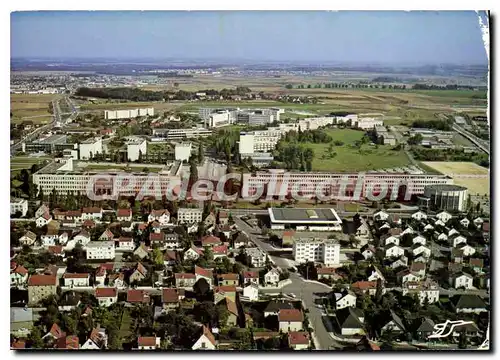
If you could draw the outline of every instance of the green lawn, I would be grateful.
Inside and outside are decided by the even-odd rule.
[[[303,145],[312,148],[315,154],[312,166],[314,171],[348,172],[374,170],[388,168],[400,167],[409,165],[409,160],[403,150],[397,151],[391,150],[392,146],[383,146],[363,145],[361,149],[353,147],[354,142],[361,139],[365,135],[363,131],[348,129],[329,129],[327,131],[334,141],[339,140],[345,143],[341,146],[334,146],[334,150],[337,155],[332,158],[322,158],[323,154],[327,154],[328,144],[320,144],[306,143]]]
[[[50,160],[51,158],[47,156],[37,157],[21,156],[18,156],[11,158],[11,164],[10,162],[11,171],[15,170],[30,169],[32,165],[36,164],[40,164],[46,160]]]

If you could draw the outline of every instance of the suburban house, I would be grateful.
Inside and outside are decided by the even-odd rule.
[[[19,242],[21,246],[25,245],[30,246],[34,245],[36,241],[36,234],[30,231],[27,231],[23,236],[19,238]]]
[[[469,227],[470,221],[469,219],[465,218],[464,218],[460,220],[460,224],[464,227],[467,227],[465,228]]]
[[[195,276],[196,282],[200,279],[205,279],[211,288],[213,285],[213,271],[210,269],[205,269],[198,266],[195,266]]]
[[[228,313],[228,316],[225,325],[228,326],[232,327],[237,326],[238,322],[238,309],[236,303],[232,300],[226,297],[223,301],[225,304],[226,309]],[[222,302],[218,304],[220,305],[218,306],[223,306]]]
[[[448,237],[450,237],[454,235],[460,235],[460,234],[456,229],[452,228],[448,231]]]
[[[339,310],[348,307],[356,307],[356,302],[357,298],[355,294],[353,292],[349,291],[345,291],[342,293],[336,293],[334,294],[336,298],[336,310]]]
[[[488,311],[487,307],[483,299],[477,295],[467,294],[462,295],[456,295],[450,299],[455,309],[456,313],[474,313],[479,314],[479,313]]]
[[[413,282],[422,280],[421,279],[421,277],[419,275],[412,272],[408,268],[401,271],[396,274],[399,281],[402,285],[403,285],[408,282]]]
[[[373,219],[376,221],[384,221],[388,219],[389,218],[389,214],[383,211],[378,211],[373,215]]]
[[[402,294],[405,296],[409,294],[410,295],[416,294],[418,297],[422,305],[427,301],[429,304],[434,303],[439,301],[439,288],[438,284],[429,281],[425,281],[421,282],[417,281],[418,282],[407,282],[403,285],[403,289]]]
[[[177,251],[173,250],[166,250],[164,254],[164,265],[167,266],[173,266],[179,259],[179,254]]]
[[[417,211],[417,212],[412,214],[411,216],[412,218],[417,220],[420,221],[423,219],[427,219],[427,215],[423,212],[421,211]]]
[[[401,234],[401,236],[408,234],[412,234],[415,233],[415,232],[411,226],[408,226]]]
[[[27,284],[28,278],[28,270],[21,265],[17,265],[10,273],[10,285],[13,286],[24,286]]]
[[[147,270],[141,263],[137,263],[135,267],[132,271],[129,277],[129,281],[130,283],[135,282],[139,282],[145,279],[147,275],[148,271]]]
[[[356,230],[355,236],[359,238],[363,238],[365,239],[369,237],[370,231],[370,230],[366,222],[364,221],[363,220],[361,224]]]
[[[201,335],[196,342],[192,345],[192,350],[215,350],[217,347],[217,343],[214,336],[210,330],[210,329],[203,325],[202,328]]]
[[[428,248],[426,246],[417,244],[417,246],[414,246],[412,250],[412,252],[415,257],[419,255],[422,255],[428,258],[431,256],[431,250]]]
[[[474,277],[469,274],[462,272],[461,273],[455,274],[450,276],[449,280],[451,287],[452,285],[455,289],[464,288],[468,290],[473,289],[474,289],[473,284],[473,278]]]
[[[219,211],[218,216],[218,223],[221,225],[227,225],[229,221],[229,217],[227,212],[223,211]]]
[[[292,331],[288,333],[288,343],[290,348],[294,350],[305,350],[309,349],[310,345],[310,340],[309,333],[304,331]]]
[[[98,301],[99,305],[107,307],[111,305],[112,304],[117,302],[118,294],[118,290],[114,287],[99,287],[95,289],[95,296]]]
[[[196,282],[196,278],[195,274],[187,273],[176,273],[174,274],[175,280],[175,284],[177,288],[192,288]]]
[[[212,235],[208,235],[201,238],[201,242],[203,247],[207,246],[212,247],[218,245],[222,245],[222,242],[220,238]]]
[[[282,309],[278,311],[279,330],[283,332],[298,331],[303,330],[303,323],[304,319],[302,311],[298,309]]]
[[[166,233],[164,236],[164,247],[167,249],[173,250],[178,249],[182,246],[181,245],[179,241],[179,238],[178,234],[174,233]]]
[[[64,286],[69,287],[89,287],[90,285],[90,274],[86,273],[65,273],[63,276],[64,282]]]
[[[243,275],[243,284],[254,284],[258,286],[259,284],[259,276],[257,272],[253,271],[244,271],[242,277]]]
[[[484,220],[480,217],[479,217],[475,219],[474,218],[473,222],[476,227],[480,227],[483,224]]]
[[[405,327],[401,319],[393,310],[389,310],[387,314],[388,320],[385,324],[381,329],[381,334],[384,334],[385,332],[389,332],[393,334],[399,335],[405,333],[406,331]]]
[[[58,324],[57,323],[53,323],[50,329],[42,338],[43,339],[49,339],[56,340],[62,338],[66,336],[66,333],[62,331],[62,330]]]
[[[467,244],[467,239],[463,236],[460,235],[455,237],[452,240],[452,245],[453,247],[457,247],[460,244]]]
[[[248,257],[249,255],[251,265],[254,267],[264,267],[266,263],[267,257],[266,253],[261,250],[262,249],[256,248],[245,248],[245,252]]]
[[[133,254],[137,256],[142,259],[143,259],[149,255],[148,249],[147,248],[144,243],[142,243],[134,250]]]
[[[391,262],[390,262],[389,266],[393,269],[397,269],[401,267],[406,267],[408,264],[408,259],[406,256],[402,256],[398,258],[397,258]]]
[[[96,221],[101,221],[103,212],[102,208],[94,207],[90,207],[88,208],[83,208],[82,211],[82,220],[85,220],[90,219]]]
[[[444,224],[446,223],[439,219],[436,219],[434,223],[434,224],[436,227],[438,226],[443,227],[447,226]]]
[[[162,227],[168,224],[170,220],[170,214],[168,210],[164,209],[159,209],[161,210],[152,210],[148,217],[148,222],[158,221]]]
[[[79,348],[79,340],[78,336],[74,335],[70,335],[59,338],[55,343],[54,349],[67,350],[78,350]]]
[[[351,307],[346,307],[336,311],[336,317],[338,325],[341,330],[341,335],[347,336],[356,335],[365,335],[364,324],[364,315],[362,310]]]
[[[52,220],[52,216],[47,212],[38,217],[35,222],[36,223],[36,227],[40,228],[46,225]]]
[[[234,302],[236,301],[236,295],[237,289],[236,291],[236,286],[216,286],[218,287],[214,287],[214,302],[217,303],[222,300],[222,299],[227,298]]]
[[[104,328],[94,328],[91,332],[90,336],[82,346],[81,349],[88,350],[98,350],[107,349],[108,337]]]
[[[228,248],[227,245],[220,245],[218,246],[213,246],[212,251],[214,259],[223,258],[223,257],[227,257]]]
[[[118,222],[124,222],[128,221],[128,222],[132,221],[132,211],[130,208],[126,208],[124,209],[118,209],[116,214],[116,218]]]
[[[279,312],[284,309],[291,310],[289,309],[294,309],[294,308],[293,304],[287,301],[273,300],[269,301],[269,302],[264,310],[264,317],[273,316],[278,316]]]
[[[445,223],[451,219],[452,217],[452,215],[445,211],[439,212],[441,213],[436,214],[436,218]]]
[[[99,240],[102,241],[109,241],[113,240],[114,236],[114,235],[110,229],[107,229],[100,235]]]
[[[201,256],[203,255],[203,249],[198,248],[193,245],[193,246],[185,251],[183,257],[184,255],[184,260],[196,260]]]
[[[133,304],[138,304],[142,303],[145,304],[149,304],[151,299],[148,292],[144,290],[130,289],[127,292],[127,302]]]
[[[376,281],[358,281],[352,284],[351,285],[351,290],[356,293],[358,294],[362,294],[367,293],[372,296],[376,295],[377,283]],[[385,291],[383,288],[383,292],[385,293]]]
[[[477,258],[470,258],[469,261],[469,266],[477,273],[482,273],[483,271],[484,263],[483,259]]]
[[[417,236],[412,239],[412,243],[415,245],[416,244],[426,245],[426,238],[420,235]]]
[[[137,349],[140,350],[152,350],[159,349],[160,347],[161,337],[149,336],[147,337],[138,337],[137,344]]]
[[[134,241],[132,237],[126,237],[122,236],[120,237],[119,237],[116,243],[117,246],[116,247],[117,250],[129,251],[133,251],[135,249],[135,245]]]
[[[243,295],[239,297],[241,300],[252,301],[258,301],[259,299],[259,295],[258,286],[252,283],[250,283],[243,288]]]
[[[278,270],[274,268],[273,268],[264,275],[264,280],[265,286],[272,286],[276,287],[277,286],[279,282],[280,274]]]
[[[388,257],[399,257],[404,255],[404,249],[401,247],[397,245],[392,244],[392,245],[385,249],[385,256]]]
[[[317,269],[317,272],[318,280],[323,279],[339,280],[341,277],[337,272],[335,268],[329,267],[322,267]]]
[[[385,279],[381,271],[375,266],[370,266],[367,270],[367,280],[371,282],[372,281],[376,281],[380,278],[383,283],[385,282]]]
[[[416,331],[417,337],[419,340],[423,340],[425,341],[429,338],[427,337],[433,333],[434,333],[435,329],[434,327],[435,325],[434,321],[431,319],[426,317],[422,319],[420,324]]]
[[[219,286],[224,285],[232,285],[237,286],[239,283],[239,275],[237,274],[220,274],[217,276],[218,284]]]
[[[382,240],[383,238],[384,244],[385,246],[392,244],[399,245],[400,241],[398,236],[395,236],[387,234],[380,239]]]
[[[422,262],[413,262],[410,267],[410,272],[413,273],[422,278],[424,278],[426,273],[426,263]]]
[[[177,309],[180,305],[180,297],[181,297],[178,290],[174,288],[163,288],[162,291],[162,296],[161,300],[163,308],[163,309],[168,311]]]
[[[475,254],[476,250],[471,246],[466,244],[465,246],[461,246],[460,248],[463,252],[464,256],[471,256]]]
[[[366,260],[370,259],[371,258],[375,255],[376,251],[376,250],[373,245],[369,244],[367,244],[362,247],[361,246],[360,252],[365,259]]]
[[[28,282],[28,303],[33,305],[38,303],[42,300],[52,295],[56,295],[57,293],[58,281],[56,275],[30,275]]]

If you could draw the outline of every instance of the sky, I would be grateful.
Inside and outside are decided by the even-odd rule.
[[[229,12],[219,11],[207,12],[183,11],[143,12],[99,11],[65,12],[46,11],[42,12],[11,12],[11,58],[159,58],[206,59],[237,59],[259,61],[383,63],[392,64],[438,64],[442,63],[487,65],[487,59],[477,15],[474,11],[418,11],[412,12],[338,11],[291,11],[267,12],[253,11]]]

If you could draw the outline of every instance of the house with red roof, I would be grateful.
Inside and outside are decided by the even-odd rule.
[[[163,288],[162,291],[162,296],[161,300],[163,308],[163,309],[168,311],[176,309],[180,306],[180,295],[178,289],[172,288]]]
[[[143,290],[129,289],[127,292],[127,302],[132,304],[145,303],[145,304],[149,303],[151,299],[150,298],[149,293]]]
[[[219,245],[213,247],[212,250],[214,260],[220,258],[227,257],[228,248],[227,245]]]
[[[107,348],[108,338],[108,336],[105,329],[97,327],[92,330],[88,338],[84,344],[82,345],[81,349],[88,350],[102,350]]]
[[[74,287],[89,287],[90,285],[90,274],[86,273],[65,273],[63,276],[64,282],[64,286],[73,288]]]
[[[40,216],[35,220],[36,226],[36,227],[40,228],[46,225],[52,220],[52,215],[51,217],[50,213],[46,212]]]
[[[222,245],[222,242],[220,238],[212,235],[208,235],[201,238],[201,242],[203,247],[208,246],[212,247],[218,245]]]
[[[193,350],[216,350],[217,348],[217,343],[215,338],[213,334],[210,330],[210,329],[203,325],[201,329],[201,334],[197,341],[193,344],[192,349]]]
[[[130,208],[127,208],[123,209],[118,209],[116,213],[116,217],[118,222],[132,221],[132,211]]]
[[[259,284],[259,276],[258,272],[252,271],[244,271],[242,277],[243,275],[243,284],[254,284],[258,286]]]
[[[127,251],[132,251],[135,249],[135,245],[134,241],[132,237],[130,237],[120,236],[116,242],[116,249]]]
[[[309,333],[304,331],[290,331],[288,334],[288,343],[290,348],[294,350],[306,350],[310,348],[310,340]]]
[[[278,313],[279,330],[286,333],[292,331],[299,331],[303,330],[303,325],[304,317],[302,311],[298,309],[280,309]]]
[[[99,287],[95,289],[95,296],[98,301],[100,306],[109,306],[112,304],[117,302],[118,294],[118,290],[114,287]]]
[[[214,287],[214,303],[216,304],[218,303],[225,298],[229,299],[234,302],[236,301],[236,286],[232,285],[225,285],[221,286],[218,286]]]
[[[28,270],[21,265],[16,265],[14,269],[11,270],[10,275],[10,282],[11,286],[24,286],[27,284],[28,278]]]
[[[41,338],[44,339],[48,338],[56,340],[62,338],[66,336],[66,333],[62,331],[62,330],[58,324],[57,323],[53,323],[48,333],[47,333]]]
[[[192,288],[196,282],[196,276],[195,274],[187,273],[175,273],[174,276],[175,280],[175,284],[177,288]]]
[[[150,336],[148,337],[138,337],[137,342],[137,349],[140,350],[152,350],[159,349],[160,347],[161,341],[161,337]]]
[[[160,248],[161,249],[165,247],[165,234],[162,232],[154,233],[156,232],[151,232],[149,236],[150,244],[151,247],[155,246]]]
[[[193,246],[185,251],[183,256],[184,260],[196,260],[200,257],[203,256],[204,250],[200,248],[198,248],[193,245]]]
[[[28,304],[38,304],[42,300],[46,298],[51,295],[56,295],[58,283],[56,275],[40,275],[36,274],[29,277],[28,284]]]
[[[129,278],[129,282],[131,283],[135,281],[138,282],[144,280],[146,277],[148,272],[146,268],[141,263],[137,263],[135,267],[131,273]]]
[[[210,289],[213,285],[213,273],[212,269],[205,269],[195,265],[195,275],[196,281],[203,278],[204,279],[207,281],[210,287]]]
[[[356,293],[358,294],[362,294],[369,293],[373,297],[376,293],[377,281],[357,281],[351,285],[351,290]]]
[[[239,275],[234,273],[230,273],[228,274],[221,274],[217,275],[218,285],[221,286],[237,286],[239,283]]]
[[[166,209],[160,209],[158,210],[152,210],[148,217],[148,222],[157,221],[158,221],[161,226],[165,226],[169,223],[170,219],[170,214],[168,210]]]
[[[100,241],[112,241],[114,237],[114,235],[110,229],[108,228],[103,232],[99,238]]]
[[[82,220],[84,221],[88,219],[91,219],[95,221],[100,221],[102,218],[103,213],[103,209],[98,207],[88,207],[82,209]]]
[[[64,350],[77,350],[80,348],[79,344],[79,340],[78,336],[74,335],[68,335],[70,336],[65,336],[57,340],[55,344],[55,349]]]

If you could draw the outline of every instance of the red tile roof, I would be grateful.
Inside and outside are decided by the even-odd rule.
[[[151,215],[155,217],[159,217],[163,215],[164,214],[170,214],[168,210],[164,209],[160,209],[158,210],[153,210],[151,211]]]
[[[150,298],[148,293],[147,292],[143,290],[138,290],[132,289],[127,291],[127,302],[138,303],[136,302],[145,303],[149,302]]]
[[[136,267],[134,268],[138,271],[143,275],[146,276],[147,272],[147,270],[141,263],[137,263]]]
[[[162,295],[162,302],[165,303],[178,303],[179,301],[179,295],[177,291],[177,289],[171,288],[163,288]]]
[[[204,325],[203,324],[202,333],[202,334],[206,336],[209,341],[215,346],[216,345],[216,341],[214,336],[210,330]]]
[[[56,348],[61,349],[79,349],[79,340],[78,336],[74,335],[70,335],[59,339],[56,344]]]
[[[244,273],[243,271],[243,276],[245,279],[250,278],[257,278],[259,277],[257,272],[251,271],[245,271]]]
[[[478,267],[483,267],[484,263],[483,259],[477,258],[471,258],[469,259],[469,263],[471,266]]]
[[[173,260],[177,260],[177,252],[173,250],[167,250],[164,254],[164,260],[168,260],[166,261]]]
[[[134,240],[130,237],[126,237],[122,236],[118,239],[118,242],[130,242]]]
[[[94,221],[90,219],[88,219],[83,222],[83,226],[88,227],[95,227],[95,225],[96,225]]]
[[[310,342],[308,333],[303,331],[292,331],[288,333],[288,339],[290,344],[293,345],[309,345]]]
[[[55,245],[53,246],[49,246],[48,248],[48,252],[52,254],[62,254],[63,250],[63,246],[61,245]]]
[[[56,286],[57,284],[57,280],[56,276],[52,275],[33,275],[29,278],[28,283],[28,285],[31,286],[51,286],[49,285]]]
[[[28,270],[21,265],[17,265],[14,271],[14,273],[16,273],[21,275],[25,275],[28,274]]]
[[[66,216],[69,217],[81,217],[82,213],[80,210],[70,210],[66,212]]]
[[[195,266],[195,274],[205,277],[210,278],[210,279],[213,278],[213,273],[211,269],[205,269],[200,267],[196,265]]]
[[[95,290],[95,296],[96,298],[103,297],[101,298],[108,297],[116,297],[117,295],[117,289],[112,287],[100,287]]]
[[[162,232],[158,233],[150,233],[149,239],[153,242],[154,241],[164,241],[164,233]]]
[[[90,207],[86,208],[83,208],[82,211],[84,213],[101,213],[102,211],[102,209],[98,207]]]
[[[294,322],[302,322],[303,320],[303,315],[301,310],[297,309],[280,309],[278,315],[278,319],[281,323],[281,321]]]
[[[26,345],[25,341],[20,339],[18,339],[14,341],[11,346],[12,349],[24,349]]]
[[[220,245],[218,246],[214,246],[212,250],[214,255],[215,254],[219,255],[222,254],[227,254],[228,248],[226,245]]]
[[[222,243],[219,237],[217,237],[212,235],[208,235],[206,236],[205,236],[201,239],[202,245],[203,246],[211,245],[220,244]]]
[[[117,217],[130,217],[132,213],[131,209],[118,209],[117,212]]]
[[[336,274],[336,269],[334,268],[328,267],[324,267],[322,268],[318,268],[317,270],[317,274]]]
[[[49,331],[49,332],[54,338],[58,339],[63,337],[66,335],[65,332],[62,331],[58,324],[54,323]]]
[[[138,337],[138,346],[150,347],[155,346],[156,346],[156,337]]]
[[[360,281],[353,283],[350,288],[354,288],[362,290],[372,289],[376,288],[377,282],[375,281]]]
[[[484,232],[489,232],[490,227],[490,223],[488,222],[484,222],[482,226],[483,233]]]

